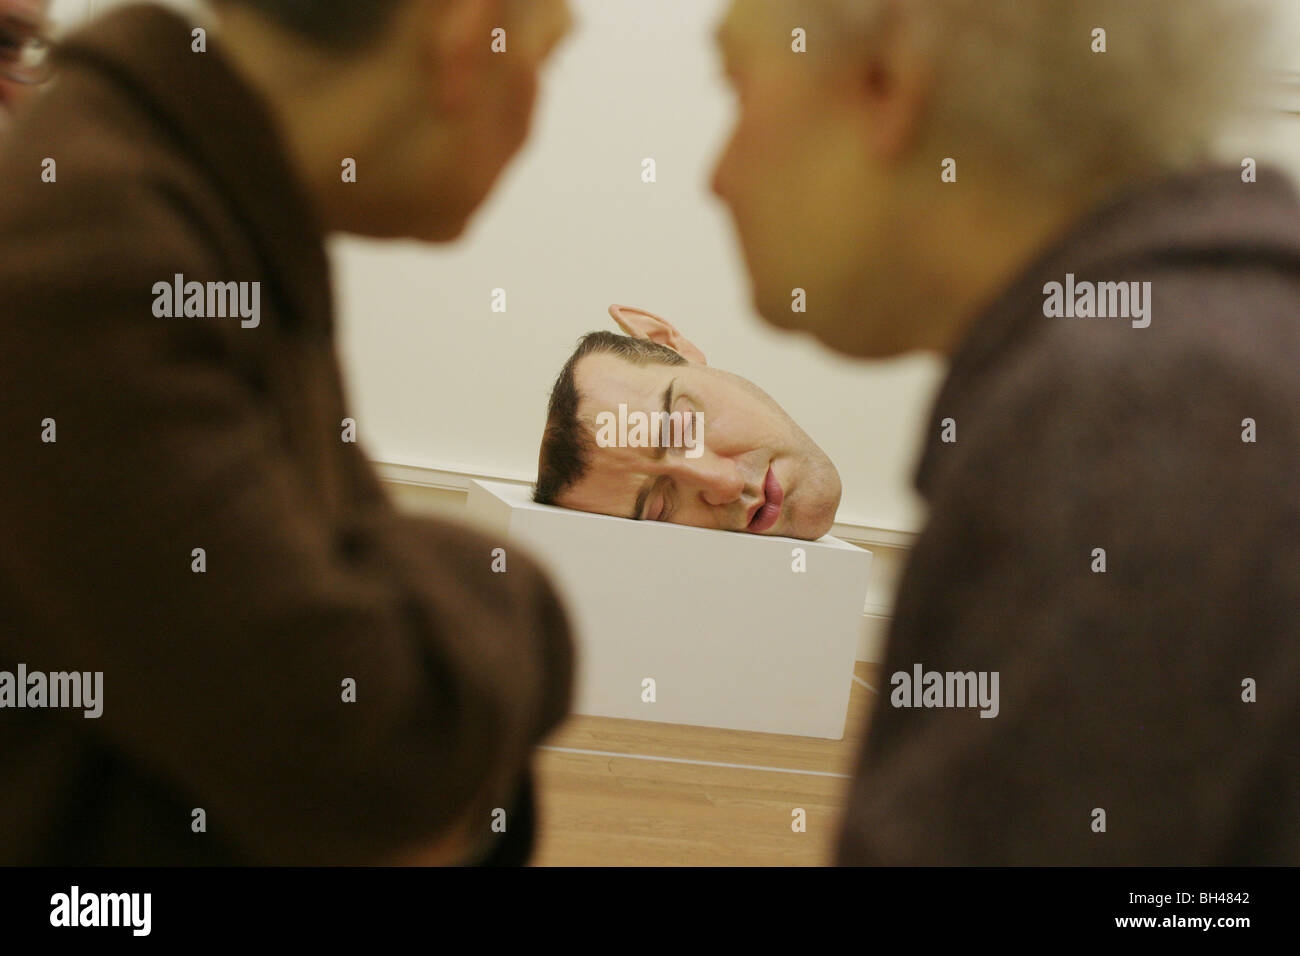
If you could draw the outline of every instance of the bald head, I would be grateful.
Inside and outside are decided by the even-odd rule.
[[[1078,0],[1060,4],[1019,0],[733,0],[717,38],[740,113],[713,176],[713,190],[728,205],[751,275],[754,307],[772,326],[809,332],[837,351],[860,357],[886,357],[912,351],[949,352],[974,313],[1033,257],[1099,202],[1129,186],[1210,158],[1228,123],[1244,115],[1271,6],[1267,0]],[[792,309],[792,290],[801,290],[801,308]]]

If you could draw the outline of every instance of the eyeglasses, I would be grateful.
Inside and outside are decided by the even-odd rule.
[[[32,26],[11,21],[0,21],[0,76],[13,82],[25,84],[39,84],[48,81],[52,74],[52,58],[50,54],[54,43]]]

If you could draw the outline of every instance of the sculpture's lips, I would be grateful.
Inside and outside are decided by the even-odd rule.
[[[772,528],[777,522],[780,516],[784,497],[784,492],[769,464],[763,488],[766,499],[758,508],[749,523],[747,530],[753,533],[763,533]]]

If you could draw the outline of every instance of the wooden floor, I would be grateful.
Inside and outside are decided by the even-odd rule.
[[[878,688],[875,665],[857,663],[845,739],[839,741],[576,715],[548,740],[537,761],[540,823],[534,866],[671,865],[757,866],[830,864],[848,782],[875,695],[864,684]],[[793,809],[806,811],[806,833],[792,831]]]

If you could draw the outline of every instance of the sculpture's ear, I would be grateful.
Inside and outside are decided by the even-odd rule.
[[[671,348],[689,361],[707,366],[707,360],[702,352],[665,319],[652,313],[636,308],[618,305],[611,305],[608,312],[621,329],[630,336],[654,342]]]

